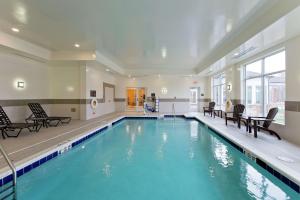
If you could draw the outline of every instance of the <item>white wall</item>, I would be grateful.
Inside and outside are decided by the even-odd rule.
[[[100,99],[104,98],[103,97],[103,82],[108,83],[114,85],[116,85],[116,81],[114,75],[104,70],[103,66],[96,66],[92,63],[88,63],[86,67],[86,88],[85,93],[86,99],[91,99],[90,94],[90,90],[96,90],[97,97],[95,98]],[[100,103],[99,104],[95,111],[91,108],[90,104],[86,104],[86,119],[90,119],[104,115],[116,111],[115,103],[108,102]]]
[[[0,100],[37,99],[49,99],[49,67],[44,63],[27,58],[16,55],[3,52],[0,52],[0,72],[1,76],[0,81]],[[25,118],[29,116],[31,112],[29,110],[26,106],[13,106],[9,107],[4,107],[4,109],[8,115],[11,120],[15,122],[22,122]],[[17,81],[21,81],[25,83],[25,88],[21,89],[17,87]]]
[[[208,87],[207,88],[208,82],[208,78],[204,77],[188,77],[172,75],[160,75],[162,76],[155,75],[151,75],[153,76],[148,76],[136,78],[117,78],[117,85],[116,96],[120,98],[126,98],[126,89],[129,87],[142,87],[146,88],[146,96],[150,97],[151,93],[155,93],[158,98],[163,99],[190,99],[190,87],[200,87],[200,93],[204,94],[204,96],[200,96],[200,94],[198,98],[205,99],[210,98],[210,91]],[[179,114],[180,113],[188,112],[190,107],[188,102],[175,102],[176,110]],[[172,106],[173,102],[160,102],[160,112],[172,112]],[[167,88],[167,93],[165,94],[162,93],[162,88]],[[200,102],[199,106],[200,108],[205,104]]]
[[[49,67],[44,63],[36,61],[16,55],[3,53],[0,52],[0,71],[1,75],[0,82],[0,99],[44,99],[49,98]],[[19,80],[25,82],[25,89],[19,89],[16,87]]]
[[[78,62],[57,62],[53,63],[50,63],[49,71],[50,81],[50,98],[53,99],[77,99],[77,100],[81,98],[81,87],[80,66]],[[50,109],[51,113],[50,114],[54,116],[69,116],[75,119],[80,119],[80,105],[77,103],[66,103],[64,104],[54,104],[50,105]]]

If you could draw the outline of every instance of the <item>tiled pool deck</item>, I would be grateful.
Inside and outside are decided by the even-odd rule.
[[[17,138],[0,139],[1,144],[8,153],[10,158],[17,167],[26,166],[33,159],[41,158],[33,163],[30,168],[31,168],[43,161],[45,155],[51,156],[48,158],[57,156],[57,149],[67,143],[76,144],[71,142],[78,137],[82,141],[91,137],[86,135],[100,129],[125,116],[144,116],[143,113],[124,112],[122,113],[114,113],[90,120],[86,121],[74,120],[68,125],[59,126],[59,127],[44,128],[38,133],[29,133],[25,131]],[[223,119],[218,118],[204,117],[202,113],[189,113],[184,116],[189,117],[196,118],[221,135],[231,141],[232,145],[237,144],[238,148],[241,148],[257,158],[260,163],[256,162],[259,164],[275,176],[277,172],[283,181],[288,177],[287,184],[291,182],[300,185],[300,148],[284,140],[279,141],[274,137],[264,133],[258,133],[258,138],[254,138],[252,134],[247,133],[244,128],[238,129],[235,124],[230,124],[226,127]],[[0,176],[8,173],[8,169],[2,157],[0,157]],[[288,158],[294,162],[288,162],[280,160],[279,158]],[[156,117],[159,115],[150,115]]]

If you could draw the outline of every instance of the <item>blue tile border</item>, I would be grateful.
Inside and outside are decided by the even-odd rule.
[[[300,186],[276,170],[274,169],[265,162],[258,158],[256,158],[256,164],[257,164],[271,174],[280,180],[288,186],[298,193],[300,193]],[[54,151],[56,152],[51,153],[44,157],[18,170],[17,171],[17,177],[19,177],[27,173],[45,163],[51,160],[59,155],[59,151]],[[72,143],[71,146],[72,148],[92,137],[101,133],[107,129],[108,129],[108,126],[106,126],[85,136]],[[213,129],[210,127],[207,128],[215,133],[236,149],[240,152],[244,154],[245,154],[245,152],[243,148],[233,142],[217,131]],[[158,117],[151,117],[153,116],[147,117],[142,116],[140,117],[135,117],[127,116],[121,118],[116,121],[112,122],[112,125],[115,125],[121,122],[126,119],[128,120],[147,119],[151,120],[156,119],[158,119]],[[10,174],[5,177],[1,179],[0,180],[0,187],[12,181],[13,180],[13,176],[14,175]],[[175,117],[177,117],[195,120],[204,125],[205,125],[205,123],[195,117],[187,117],[183,115],[176,115]],[[164,115],[165,119],[166,118],[174,117],[173,115]]]

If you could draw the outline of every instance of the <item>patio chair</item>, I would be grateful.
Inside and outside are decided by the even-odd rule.
[[[61,123],[62,124],[67,124],[71,121],[71,117],[66,117],[52,116],[48,116],[44,109],[43,108],[39,103],[28,103],[28,105],[33,114],[35,118],[44,118],[46,122],[49,126],[57,126]],[[54,123],[54,124],[52,123],[53,121]]]
[[[235,105],[232,112],[225,112],[225,123],[227,127],[228,121],[229,120],[235,122],[233,123],[237,122],[239,128],[240,126],[240,119],[243,114],[244,110],[245,110],[245,106],[242,104],[239,104]],[[232,116],[227,115],[229,114],[232,114]]]
[[[3,139],[5,139],[5,135],[8,137],[18,137],[20,133],[21,133],[23,129],[27,129],[31,132],[35,131],[37,132],[38,130],[36,126],[36,124],[32,123],[12,123],[2,107],[1,105],[0,107],[0,126],[2,126],[2,128],[1,130]],[[13,132],[14,132],[17,131],[17,133],[15,134],[9,134]]]
[[[203,107],[204,117],[205,115],[205,113],[209,113],[212,117],[214,111],[215,103],[216,102],[210,102],[208,107]]]
[[[256,132],[261,130],[269,132],[271,135],[275,135],[280,141],[281,139],[281,137],[274,131],[270,129],[269,128],[278,112],[278,108],[276,106],[275,108],[271,108],[268,113],[266,117],[252,117],[252,120],[251,120],[249,126],[250,131],[251,129],[251,127],[258,130],[253,130]],[[251,121],[253,121],[255,120],[259,123],[256,124],[256,128],[255,126],[251,124]],[[259,122],[263,122],[262,126],[261,124],[260,126]]]

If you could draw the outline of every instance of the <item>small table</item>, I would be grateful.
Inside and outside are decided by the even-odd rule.
[[[225,112],[221,109],[214,109],[213,111],[214,117],[214,119],[217,114],[217,116],[222,118],[223,116],[223,112]]]
[[[254,137],[257,138],[258,126],[261,121],[265,122],[266,121],[273,121],[275,120],[267,119],[264,117],[250,116],[246,115],[242,115],[241,118],[241,119],[245,119],[247,122],[246,130],[250,133],[252,132],[251,125],[251,121],[253,121]]]
[[[5,131],[4,133],[6,127],[8,126],[4,125],[0,125],[0,129],[2,136],[3,139],[5,139],[5,134],[4,136]]]

